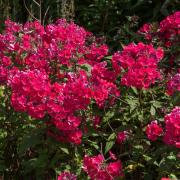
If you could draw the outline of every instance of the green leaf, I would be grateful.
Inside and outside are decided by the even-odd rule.
[[[153,105],[155,108],[159,108],[162,107],[162,103],[158,101],[153,101]]]
[[[106,141],[105,152],[105,154],[112,148],[115,143],[115,139],[116,135],[117,134],[113,133],[109,136],[107,143]]]
[[[131,87],[131,88],[136,95],[138,94],[137,88],[133,87]]]
[[[0,172],[4,171],[6,169],[5,162],[2,160],[0,160]]]
[[[143,156],[145,160],[146,161],[150,161],[152,158],[151,157],[147,155],[143,155]]]
[[[152,175],[147,173],[146,175],[145,173],[144,179],[147,180],[153,180],[153,176]]]
[[[27,135],[23,137],[22,141],[19,146],[18,153],[19,155],[23,155],[26,151],[27,150],[30,148],[34,147],[39,144],[42,143],[42,130],[37,130],[33,131]]]
[[[179,106],[180,104],[180,91],[179,93],[178,91],[174,93],[172,97],[172,99],[174,106]]]
[[[80,66],[81,68],[82,69],[83,69],[89,73],[91,72],[91,66],[88,64],[84,64]]]
[[[63,147],[60,148],[64,153],[69,154],[69,150],[67,148]]]
[[[106,142],[105,150],[105,154],[112,148],[115,143],[115,141],[108,141],[110,142]]]
[[[5,90],[4,86],[0,86],[0,97],[3,97],[4,93],[4,88]]]
[[[138,99],[128,99],[126,100],[130,107],[130,113],[135,109],[137,108],[138,104]]]
[[[99,150],[99,147],[96,142],[88,140],[89,144],[97,150]]]
[[[150,112],[153,117],[156,113],[156,111],[153,105],[151,105],[151,107]]]
[[[115,139],[116,135],[117,134],[113,133],[108,137],[108,141],[113,140]]]
[[[112,58],[112,56],[106,56],[105,59],[111,60]]]
[[[176,156],[172,153],[168,156],[167,155],[167,159],[170,160],[176,160]]]
[[[138,150],[143,150],[143,146],[141,145],[135,145],[134,148]]]
[[[48,159],[48,154],[46,153],[47,154],[43,153],[41,154],[40,154],[38,158],[37,158],[35,162],[34,160],[34,164],[33,164],[35,168],[43,168],[47,166],[48,164],[47,165]]]
[[[170,174],[169,178],[170,176],[170,179],[174,180],[178,180],[178,179],[175,174]]]
[[[103,124],[104,123],[108,121],[114,116],[115,112],[111,110],[107,112],[104,116],[102,122],[103,120]]]

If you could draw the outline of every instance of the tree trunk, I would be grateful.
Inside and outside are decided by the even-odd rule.
[[[75,0],[62,0],[61,3],[61,12],[62,18],[64,18],[68,20],[73,20],[75,16],[74,1]]]

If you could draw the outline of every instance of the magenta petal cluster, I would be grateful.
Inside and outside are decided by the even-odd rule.
[[[144,36],[146,38],[144,39],[151,40],[152,40],[153,32],[153,28],[152,24],[148,23],[144,24],[138,31],[138,34],[140,34]]]
[[[171,112],[171,113],[165,116],[165,130],[164,141],[165,143],[176,147],[176,148],[180,148],[180,107],[175,107]]]
[[[149,123],[146,129],[146,134],[149,140],[154,141],[156,141],[159,136],[163,133],[163,130],[161,126],[159,125],[158,125],[157,121],[151,121],[150,125]]]
[[[180,11],[177,11],[173,14],[168,16],[163,20],[160,22],[159,29],[159,33],[158,33],[161,40],[165,42],[163,43],[168,47],[169,47],[175,44],[176,43],[178,43],[180,39],[179,40],[178,35],[180,35]]]
[[[64,172],[59,175],[57,180],[77,180],[76,176],[73,174],[69,172]]]
[[[122,165],[120,160],[114,162],[106,163],[104,158],[103,155],[99,154],[99,155],[91,157],[86,155],[85,156],[83,162],[83,168],[84,170],[92,180],[112,180],[119,177],[122,177],[123,175]]]
[[[167,92],[169,95],[173,95],[175,92],[180,91],[180,73],[178,73],[173,76],[171,78],[168,82],[167,85]]]
[[[152,41],[153,38],[158,40],[163,45],[168,48],[173,46],[176,45],[178,46],[180,39],[179,40],[180,30],[180,11],[176,11],[176,12],[168,16],[164,19],[158,24],[148,24],[150,23],[145,24],[138,30],[138,34],[140,34],[144,36],[146,40],[148,40]]]
[[[127,132],[125,131],[121,131],[123,132],[118,132],[116,141],[118,144],[122,144],[127,138]]]
[[[31,116],[35,118],[40,119],[44,117],[46,112],[46,105],[48,97],[51,91],[51,87],[50,82],[47,75],[44,71],[40,71],[35,69],[36,70],[33,70],[17,71],[14,76],[14,72],[9,78],[9,84],[11,87],[12,91],[11,100],[11,104],[16,111],[26,112]]]
[[[116,74],[113,70],[109,70],[106,62],[101,62],[102,58],[108,53],[108,49],[107,45],[95,38],[92,33],[88,32],[83,28],[72,22],[68,23],[65,19],[60,19],[56,22],[43,27],[39,22],[28,22],[23,25],[7,20],[5,24],[5,29],[4,33],[0,35],[0,85],[6,85],[10,87],[12,92],[11,97],[11,104],[14,109],[19,112],[25,112],[34,119],[41,119],[47,116],[49,120],[47,123],[49,129],[47,134],[59,141],[68,142],[76,144],[80,144],[82,139],[83,134],[81,126],[84,119],[81,115],[80,111],[85,111],[93,100],[99,108],[113,105],[117,97],[120,93],[115,83],[116,78]],[[95,122],[95,127],[98,125],[99,121],[97,118]],[[57,131],[53,133],[52,129],[54,126]]]
[[[129,87],[132,86],[139,88],[144,88],[146,89],[156,82],[156,80],[161,79],[161,77],[160,73],[158,69],[158,65],[159,61],[163,58],[163,49],[160,48],[156,49],[151,45],[152,44],[148,45],[141,43],[137,44],[132,43],[127,46],[126,45],[121,53],[115,53],[112,58],[112,63],[115,70],[118,74],[118,71],[122,73],[122,75],[121,84]],[[122,68],[124,72],[120,71]]]

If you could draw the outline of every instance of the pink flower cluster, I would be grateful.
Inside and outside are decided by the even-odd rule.
[[[8,77],[8,69],[11,64],[11,62],[10,58],[4,55],[3,56],[0,52],[0,57],[1,61],[0,62],[1,62],[0,67],[0,85],[7,81]]]
[[[180,91],[180,73],[178,73],[172,77],[171,78],[168,82],[167,85],[167,92],[169,95],[173,95],[176,91]]]
[[[160,23],[159,27],[159,31],[158,33],[161,40],[164,41],[165,45],[168,47],[174,45],[174,43],[179,43],[179,39],[180,40],[178,36],[180,35],[180,11],[178,11],[173,14],[168,16],[163,20]]]
[[[122,144],[127,138],[127,132],[125,131],[121,131],[123,132],[118,132],[116,141],[118,144]]]
[[[115,72],[111,71],[106,68],[107,64],[106,62],[102,62],[93,66],[91,73],[92,73],[91,80],[92,89],[93,95],[94,98],[99,107],[103,107],[107,99],[108,99],[110,103],[109,105],[111,105],[114,103],[115,97],[120,96],[120,93],[117,87],[114,82],[115,82],[116,78]]]
[[[11,99],[11,103],[13,107],[16,111],[25,112],[26,112],[31,116],[35,118],[40,119],[44,117],[46,112],[46,103],[48,99],[48,97],[51,91],[51,86],[48,77],[45,72],[44,72],[37,70],[28,70],[24,71],[18,71],[14,74],[11,75],[9,79],[9,83],[11,87],[12,91]]]
[[[159,23],[159,25],[157,24],[145,24],[139,29],[138,33],[146,37],[144,38],[151,41],[154,38],[158,38],[164,46],[169,47],[176,44],[178,45],[180,38],[179,40],[180,30],[180,11],[178,11],[173,14],[168,16]]]
[[[142,43],[138,43],[137,45],[133,43],[127,46],[126,45],[121,53],[115,53],[112,58],[113,67],[117,73],[123,68],[123,75],[121,80],[121,84],[124,85],[129,86],[133,86],[139,88],[149,88],[151,84],[154,84],[156,80],[161,78],[160,73],[158,69],[158,63],[163,57],[163,52],[162,48],[154,49],[152,45],[146,45]]]
[[[91,95],[91,91],[89,87],[88,86],[87,78],[85,72],[81,71],[79,75],[71,74],[68,75],[68,81],[65,83],[60,84],[55,82],[52,86],[51,94],[49,96],[47,103],[47,110],[48,114],[52,117],[51,121],[55,126],[56,128],[60,130],[61,134],[59,137],[56,134],[58,140],[72,142],[76,144],[80,144],[81,142],[82,132],[78,127],[80,126],[81,122],[81,117],[77,115],[75,115],[79,110],[83,110],[87,109],[88,104],[89,106]]]
[[[150,139],[152,141],[156,141],[159,136],[163,133],[163,130],[160,125],[158,125],[157,121],[153,121],[149,124],[148,125],[146,129],[146,134],[149,140]]]
[[[113,180],[115,178],[122,177],[123,175],[123,173],[121,161],[117,161],[106,164],[103,155],[99,154],[99,155],[91,157],[87,156],[87,154],[84,158],[83,163],[83,168],[84,170],[92,180]]]
[[[144,36],[146,40],[150,40],[151,41],[154,34],[153,31],[153,25],[149,23],[144,24],[138,31],[138,35],[139,34]]]
[[[73,174],[68,172],[64,172],[59,175],[57,180],[77,180],[76,176]]]
[[[171,113],[165,116],[165,129],[164,142],[167,144],[172,145],[178,148],[180,148],[180,107],[175,107],[171,112]]]
[[[177,148],[180,148],[180,107],[175,107],[171,112],[170,114],[166,115],[164,119],[165,119],[165,128],[164,133],[163,140],[166,144],[174,146]],[[152,141],[156,141],[159,136],[162,135],[163,131],[162,127],[159,125],[158,125],[157,121],[153,121],[147,126],[146,130],[146,134],[149,140],[150,139]]]
[[[70,67],[74,66],[78,64],[95,64],[99,62],[108,52],[108,47],[104,44],[98,44],[92,34],[86,31],[82,28],[73,23],[67,23],[65,19],[60,19],[54,24],[47,25],[45,28],[36,21],[34,22],[27,22],[24,26],[13,22],[9,20],[6,21],[6,28],[4,34],[0,34],[0,48],[1,50],[0,57],[4,63],[3,62],[3,66],[8,66],[11,62],[14,65],[20,65],[27,68],[34,69],[45,69],[49,73],[56,75],[62,71],[61,67],[64,65]],[[6,57],[5,54],[7,55],[13,54],[13,58]]]
[[[86,31],[72,22],[68,24],[65,20],[61,19],[54,24],[51,24],[44,27],[38,22],[29,22],[24,25],[18,24],[7,19],[4,33],[0,35],[0,83],[11,87],[12,92],[11,99],[11,105],[16,111],[25,112],[32,117],[38,119],[43,119],[46,115],[50,117],[50,122],[47,122],[48,126],[56,127],[59,131],[55,133],[49,130],[48,134],[60,141],[71,142],[80,145],[83,133],[80,127],[83,119],[80,112],[86,110],[93,99],[99,107],[110,106],[114,103],[115,97],[120,95],[119,91],[115,83],[116,77],[114,72],[108,69],[106,62],[101,62],[102,58],[108,53],[108,47],[100,42],[90,33]],[[83,66],[88,66],[90,70],[84,71]]]

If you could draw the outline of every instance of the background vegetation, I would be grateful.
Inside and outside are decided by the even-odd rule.
[[[78,0],[36,0],[41,6],[41,18],[45,24],[53,22],[59,18],[63,17],[67,19],[71,19],[81,26],[92,32],[97,36],[105,36],[107,42],[112,48],[116,48],[120,46],[120,42],[125,44],[130,42],[136,38],[133,33],[138,28],[143,24],[149,22],[153,22],[158,20],[162,20],[166,16],[177,10],[179,5],[178,0],[84,0],[86,1]],[[27,9],[38,19],[40,18],[39,7],[35,1],[31,0],[0,0],[0,22],[4,22],[5,19],[9,18],[14,21],[24,23],[28,20],[32,20],[33,19]],[[0,29],[4,28],[3,27],[3,23],[0,23]]]

